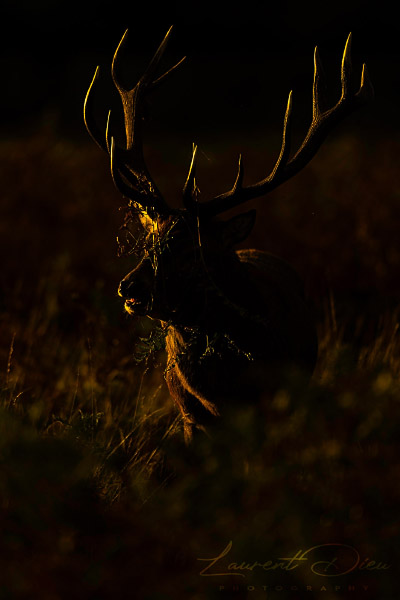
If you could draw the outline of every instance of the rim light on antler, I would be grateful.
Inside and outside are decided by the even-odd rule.
[[[333,126],[360,106],[373,98],[373,89],[365,63],[362,68],[361,81],[358,92],[352,93],[353,85],[350,32],[345,45],[341,68],[341,97],[331,109],[325,109],[325,93],[326,83],[317,47],[314,53],[314,72],[312,106],[312,121],[301,145],[290,160],[291,123],[292,119],[292,90],[289,94],[284,120],[281,149],[274,167],[269,175],[263,179],[247,186],[243,186],[243,162],[240,155],[237,175],[232,189],[204,202],[198,203],[195,176],[197,146],[193,144],[193,151],[188,176],[183,189],[183,209],[202,218],[210,218],[257,197],[265,195],[292,177],[307,165],[316,153]],[[109,111],[104,134],[98,127],[93,116],[93,96],[99,74],[98,66],[87,93],[84,105],[84,120],[89,133],[96,143],[110,155],[112,177],[117,188],[129,201],[143,210],[160,218],[166,217],[174,212],[163,198],[149,172],[144,160],[142,132],[145,96],[181,65],[185,57],[157,78],[156,73],[172,33],[172,26],[162,41],[144,74],[133,88],[125,89],[119,81],[117,74],[121,51],[126,43],[128,30],[124,33],[113,56],[111,73],[114,84],[119,93],[123,105],[126,143],[125,148],[118,147],[111,132],[111,116]]]

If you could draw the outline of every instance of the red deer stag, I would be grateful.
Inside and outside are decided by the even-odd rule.
[[[167,331],[166,346],[168,356],[166,379],[171,395],[182,413],[185,438],[189,442],[195,428],[204,429],[204,425],[222,412],[227,403],[259,397],[278,388],[288,367],[300,368],[311,376],[317,356],[317,339],[313,320],[304,298],[302,282],[292,267],[283,260],[263,251],[249,249],[234,251],[234,246],[248,236],[255,222],[255,210],[240,214],[227,221],[216,220],[216,216],[249,200],[266,194],[296,174],[311,160],[333,126],[373,96],[373,89],[364,64],[359,91],[353,90],[350,52],[351,34],[347,39],[341,66],[341,97],[334,107],[328,109],[323,101],[324,80],[317,47],[314,56],[313,108],[311,125],[299,149],[289,158],[292,105],[292,92],[289,96],[284,121],[280,154],[270,174],[259,182],[244,186],[242,162],[240,158],[236,180],[231,190],[208,201],[199,202],[195,178],[196,145],[183,192],[183,209],[171,209],[157,188],[146,166],[143,153],[142,131],[146,95],[159,85],[184,59],[158,78],[156,72],[171,33],[170,28],[144,74],[132,89],[125,89],[119,82],[117,71],[120,52],[127,38],[126,31],[114,54],[111,71],[113,81],[122,99],[125,131],[125,147],[117,144],[111,131],[110,112],[104,132],[99,129],[93,116],[93,93],[99,73],[97,68],[85,100],[84,117],[89,134],[109,155],[114,183],[140,220],[143,231],[140,262],[120,283],[118,293],[125,301],[125,310],[132,315],[145,315],[160,321]]]

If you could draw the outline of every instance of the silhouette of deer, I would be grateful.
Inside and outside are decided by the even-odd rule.
[[[351,33],[346,41],[341,68],[341,98],[332,108],[327,108],[324,99],[325,83],[317,48],[314,54],[313,108],[311,125],[299,148],[290,159],[290,138],[292,107],[292,91],[289,95],[284,121],[280,154],[270,174],[259,182],[243,186],[243,164],[239,157],[238,172],[232,189],[207,201],[199,202],[195,176],[197,146],[193,146],[192,160],[183,190],[183,209],[170,208],[160,193],[145,164],[142,137],[146,95],[154,90],[184,59],[157,78],[156,72],[171,34],[170,28],[144,74],[132,89],[124,89],[116,73],[121,49],[127,40],[127,30],[115,51],[110,74],[122,100],[125,131],[125,145],[117,145],[112,130],[110,110],[104,132],[98,127],[94,118],[93,93],[99,73],[98,66],[86,96],[84,108],[84,120],[89,133],[96,143],[109,154],[114,183],[139,219],[143,232],[140,248],[141,257],[138,264],[120,283],[118,293],[125,301],[125,310],[131,315],[145,315],[160,321],[166,332],[167,366],[165,376],[170,393],[182,415],[185,439],[190,442],[195,428],[202,429],[225,410],[229,403],[250,400],[275,391],[282,385],[282,375],[292,368],[301,369],[311,377],[317,359],[317,336],[311,313],[305,301],[302,281],[294,269],[282,259],[255,249],[234,250],[234,246],[246,238],[254,226],[256,211],[251,210],[222,222],[216,216],[247,201],[266,194],[295,175],[311,160],[334,125],[373,97],[373,89],[364,64],[358,91],[354,91],[350,53]]]

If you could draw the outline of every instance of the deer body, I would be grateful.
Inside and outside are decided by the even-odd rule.
[[[254,222],[255,210],[222,222],[212,220],[199,229],[193,220],[176,215],[158,224],[157,239],[160,247],[157,252],[158,266],[157,271],[152,267],[149,259],[144,257],[138,266],[124,278],[118,291],[126,300],[125,309],[133,314],[145,314],[161,321],[167,329],[166,343],[167,357],[166,379],[171,395],[182,413],[186,437],[190,440],[192,428],[208,422],[211,416],[220,414],[224,406],[233,402],[253,400],[276,390],[282,383],[282,370],[294,366],[311,375],[317,357],[317,338],[311,314],[304,297],[302,282],[295,270],[285,261],[266,252],[249,249],[234,251],[233,246],[247,235]]]
[[[334,124],[374,96],[364,64],[359,92],[352,91],[350,48],[350,34],[343,55],[341,77],[343,94],[332,109],[325,108],[323,76],[317,49],[314,56],[313,114],[310,127],[298,151],[290,159],[290,141],[292,96],[290,92],[284,120],[281,150],[274,168],[266,178],[252,185],[243,186],[243,167],[240,157],[236,180],[231,190],[206,202],[198,202],[198,191],[195,179],[196,145],[183,192],[184,209],[170,209],[149,174],[143,155],[142,131],[146,95],[183,61],[156,79],[155,74],[170,36],[169,30],[146,71],[134,88],[127,90],[119,83],[116,73],[119,52],[126,40],[126,32],[113,56],[112,76],[123,104],[126,144],[118,147],[112,134],[113,122],[109,112],[104,136],[93,118],[92,92],[99,73],[97,69],[85,100],[84,115],[86,126],[93,139],[110,155],[112,176],[116,186],[128,201],[128,211],[139,220],[141,233],[137,246],[140,256],[139,264],[121,281],[118,292],[124,298],[126,312],[136,315],[146,315],[161,322],[167,330],[166,342],[167,356],[166,379],[170,392],[182,414],[186,440],[190,440],[194,426],[202,427],[223,412],[229,403],[255,400],[278,389],[288,369],[300,369],[310,376],[314,368],[317,355],[317,339],[312,317],[304,296],[302,282],[293,268],[281,259],[265,252],[249,249],[235,251],[234,247],[249,235],[255,220],[255,210],[240,214],[226,221],[216,220],[219,214],[253,198],[264,195],[294,175],[310,161]]]
[[[311,375],[317,358],[317,337],[311,313],[306,303],[297,274],[291,271],[289,266],[278,258],[256,250],[245,250],[237,253],[237,265],[227,273],[234,280],[219,291],[209,304],[210,316],[201,327],[188,328],[178,325],[169,326],[166,342],[168,364],[166,375],[169,390],[182,412],[185,430],[190,438],[192,426],[209,422],[209,413],[216,415],[223,412],[225,406],[237,402],[250,402],[276,391],[283,382],[284,371],[292,367],[301,368],[306,374]]]

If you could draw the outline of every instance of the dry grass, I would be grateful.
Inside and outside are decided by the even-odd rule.
[[[316,308],[321,352],[312,383],[307,392],[294,380],[272,400],[236,408],[212,439],[203,438],[187,450],[162,379],[162,352],[137,365],[133,359],[135,340],[150,333],[150,325],[128,321],[113,290],[127,265],[114,257],[118,212],[110,204],[109,195],[119,202],[106,173],[99,178],[96,169],[104,167],[96,152],[68,141],[53,143],[47,137],[2,144],[3,189],[0,250],[5,259],[1,275],[0,528],[0,597],[51,600],[62,598],[137,598],[141,600],[244,598],[247,590],[232,591],[239,578],[199,576],[206,563],[196,560],[216,556],[232,540],[231,561],[263,561],[291,555],[320,544],[342,543],[355,547],[362,557],[393,564],[388,571],[360,571],[330,579],[314,576],[307,567],[285,572],[256,570],[247,573],[248,599],[268,598],[262,586],[283,585],[271,598],[396,598],[395,575],[399,536],[400,465],[398,460],[400,344],[398,332],[400,255],[397,243],[398,192],[394,182],[396,152],[382,153],[383,143],[363,150],[356,139],[331,145],[330,176],[325,152],[296,185],[297,200],[291,200],[288,188],[259,211],[265,219],[265,229],[254,232],[257,244],[268,233],[272,249],[293,260],[307,280],[309,294]],[[317,207],[319,218],[317,229],[309,216]],[[342,155],[354,166],[343,173]],[[324,264],[330,277],[318,277]],[[381,170],[370,165],[379,156]],[[355,585],[358,592],[346,592],[348,585]],[[337,232],[342,245],[332,245]],[[343,176],[351,185],[340,187]]]

